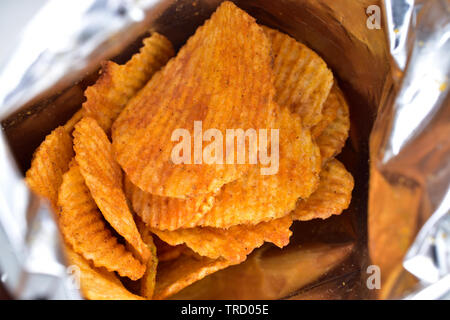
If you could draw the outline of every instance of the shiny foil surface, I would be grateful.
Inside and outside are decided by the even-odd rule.
[[[319,53],[333,71],[349,102],[351,119],[350,137],[339,158],[356,179],[351,205],[342,215],[323,220],[294,223],[291,245],[281,250],[267,244],[253,253],[244,263],[213,274],[178,293],[173,299],[436,299],[449,297],[450,289],[450,187],[450,113],[448,91],[450,67],[450,2],[445,0],[388,0],[384,1],[368,0],[243,0],[234,2],[261,23],[285,32]],[[82,0],[63,6],[59,0],[41,1],[31,7],[29,0],[7,9],[10,16],[29,8],[27,23],[18,23],[6,31],[14,41],[0,55],[0,166],[3,173],[0,177],[0,266],[2,284],[13,298],[32,299],[36,298],[79,299],[80,295],[71,282],[65,263],[58,230],[47,204],[30,193],[23,181],[23,174],[29,167],[33,151],[50,131],[67,120],[83,104],[85,88],[95,82],[100,60],[109,59],[122,63],[138,50],[142,36],[150,29],[166,35],[178,49],[212,13],[221,1],[217,0],[114,0]],[[381,287],[369,286],[373,268],[381,271]]]

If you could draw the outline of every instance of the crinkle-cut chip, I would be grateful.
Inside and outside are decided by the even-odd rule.
[[[354,180],[352,176],[338,160],[332,159],[326,164],[321,173],[319,187],[308,199],[300,200],[296,208],[292,213],[293,220],[298,220],[305,221],[317,218],[325,219],[333,215],[338,215],[349,206],[354,185]]]
[[[58,202],[58,191],[61,184],[63,175],[69,168],[69,164],[74,155],[72,139],[69,133],[62,127],[58,127],[53,132],[48,135],[35,152],[32,160],[31,167],[26,174],[26,181],[29,187],[37,194],[48,199],[54,211],[58,212],[57,200]]]
[[[204,25],[200,27],[179,52],[142,90],[126,107],[115,122],[112,130],[113,144],[118,161],[132,182],[142,190],[156,195],[183,198],[216,191],[224,184],[236,179],[249,169],[249,165],[237,164],[228,164],[204,163],[194,165],[194,154],[201,155],[197,150],[205,150],[210,143],[203,143],[203,149],[194,147],[194,121],[201,121],[202,130],[205,134],[207,129],[217,129],[222,133],[231,128],[269,128],[274,115],[274,103],[273,72],[271,66],[270,43],[263,31],[248,14],[227,1],[222,3],[218,9]],[[190,160],[192,164],[178,163],[180,153],[176,147],[183,139],[176,135],[188,133],[190,137],[185,138],[192,151],[190,155],[183,153],[186,161]],[[181,128],[183,132],[173,130]]]
[[[251,253],[255,248],[259,247],[265,242],[271,242],[280,247],[287,245],[291,234],[290,227],[292,223],[292,218],[288,215],[287,216],[267,222],[263,222],[256,225],[241,225],[233,226],[227,229],[223,229],[207,227],[199,227],[187,229],[180,229],[173,231],[164,231],[153,229],[152,230],[160,239],[172,245],[184,244],[198,254],[214,259],[223,258],[230,261],[238,263],[244,261],[247,255]]]
[[[324,131],[326,127],[332,123],[336,117],[341,101],[341,93],[335,80],[333,85],[327,98],[323,106],[322,111],[322,120],[316,125],[311,129],[312,137],[316,138]]]
[[[175,294],[191,284],[211,274],[234,264],[233,263],[222,258],[218,259],[211,259],[206,257],[202,257],[194,255],[182,255],[174,260],[167,261],[159,264],[157,273],[156,286],[154,295],[154,299],[160,300],[165,299]]]
[[[75,158],[80,167],[80,170],[90,191],[92,196],[104,217],[109,223],[131,246],[145,264],[150,255],[148,248],[142,240],[137,228],[131,212],[128,206],[127,200],[123,188],[123,175],[120,167],[114,159],[112,147],[105,133],[95,120],[85,116],[75,127],[74,134],[74,140]]]
[[[263,27],[265,31],[272,43],[274,62],[273,70],[275,75],[276,101],[279,105],[288,107],[293,111],[301,115],[303,123],[307,128],[315,125],[322,119],[322,107],[328,95],[333,83],[333,76],[331,71],[327,67],[326,63],[315,52],[286,34],[267,27]]]
[[[133,294],[126,289],[115,274],[102,268],[96,268],[90,265],[90,263],[80,255],[74,251],[67,245],[65,251],[69,265],[77,267],[79,269],[70,269],[72,270],[74,277],[79,270],[81,291],[84,297],[91,300],[143,300],[143,298]]]
[[[126,249],[124,245],[118,243],[117,238],[113,235],[104,221],[101,214],[92,198],[81,174],[78,166],[76,162],[72,162],[70,169],[64,174],[59,193],[59,203],[60,208],[59,219],[59,224],[63,235],[66,240],[73,248],[77,252],[93,262],[96,267],[104,267],[109,271],[117,271],[121,276],[128,277],[134,281],[142,277],[145,271],[145,266],[128,251]]]
[[[156,275],[158,262],[157,253],[157,249],[150,231],[144,224],[141,220],[138,226],[139,230],[141,234],[143,240],[149,248],[151,256],[147,262],[146,271],[144,275],[140,281],[140,294],[147,299],[152,299],[154,292],[156,280]]]
[[[155,32],[151,36],[143,40],[143,46],[138,53],[133,56],[125,65],[117,65],[116,63],[109,61],[103,64],[101,76],[94,85],[86,89],[85,94],[87,101],[82,105],[86,116],[93,117],[108,134],[112,124],[128,102],[151,78],[155,72],[165,65],[170,58],[174,55],[174,50],[169,40],[163,36]]]
[[[81,120],[84,115],[84,113],[83,109],[79,109],[64,125],[64,129],[68,132],[71,133],[73,130],[75,125]]]
[[[125,176],[125,191],[132,205],[133,209],[146,225],[150,227],[162,230],[174,230],[182,227],[191,221],[198,221],[206,212],[210,210],[213,205],[215,199],[214,194],[204,194],[194,198],[181,199],[177,198],[165,197],[154,195],[141,190],[137,187],[133,185],[129,179]]]
[[[320,149],[321,154],[323,163],[324,163],[338,154],[339,154],[344,146],[349,133],[350,123],[349,112],[349,108],[347,103],[342,92],[337,88],[336,92],[339,102],[336,118],[325,128],[321,134],[317,137],[316,142]]]
[[[307,198],[316,189],[319,182],[319,174],[321,167],[321,161],[319,149],[313,141],[309,130],[302,127],[300,116],[291,112],[286,107],[281,107],[276,117],[274,128],[279,128],[279,162],[278,173],[271,175],[262,175],[259,166],[254,166],[247,175],[222,187],[215,199],[213,208],[198,221],[194,225],[224,228],[240,224],[255,224],[284,216],[295,208],[298,198]]]
[[[154,236],[154,240],[157,250],[158,261],[160,262],[172,260],[177,258],[186,250],[190,250],[184,245],[182,245],[172,246],[158,238],[155,234]]]

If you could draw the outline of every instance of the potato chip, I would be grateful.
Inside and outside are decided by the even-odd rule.
[[[82,109],[80,109],[70,118],[64,126],[64,128],[67,132],[71,133],[73,131],[74,127],[82,118],[84,114],[84,110]]]
[[[62,127],[58,127],[50,134],[44,140],[34,154],[30,169],[26,172],[26,181],[29,187],[37,194],[48,199],[54,211],[58,213],[58,208],[57,204],[58,198],[58,190],[62,182],[62,175],[68,170],[70,162],[74,154],[72,144],[72,139],[68,132]]]
[[[274,105],[272,102],[274,93],[269,40],[253,18],[230,2],[222,2],[217,10],[205,24],[199,28],[179,52],[144,88],[127,106],[115,122],[112,130],[113,144],[118,161],[133,183],[142,190],[156,195],[183,198],[216,191],[224,184],[235,180],[248,170],[248,165],[207,163],[201,158],[208,143],[199,144],[202,137],[197,129],[194,135],[194,123],[202,127],[202,133],[214,128],[223,134],[230,128],[253,129],[269,128],[273,118]],[[173,160],[172,150],[183,141],[187,143],[192,152],[188,154],[183,152],[183,159]],[[178,137],[179,128],[186,140]]]
[[[340,214],[349,206],[354,185],[354,181],[352,176],[338,160],[332,159],[326,164],[321,173],[319,187],[308,199],[300,200],[296,208],[292,213],[292,218],[295,220],[305,221],[317,218],[325,219],[331,216]]]
[[[152,299],[154,292],[156,280],[156,275],[158,262],[157,253],[157,249],[150,231],[144,224],[142,220],[138,225],[141,236],[143,240],[146,244],[151,252],[151,256],[147,262],[146,271],[144,275],[140,281],[140,294],[144,297],[148,299]]]
[[[336,81],[335,79],[334,83],[326,100],[324,103],[322,110],[322,120],[310,130],[314,138],[317,138],[325,129],[329,125],[333,122],[337,115],[338,110],[340,107],[340,90],[337,85]]]
[[[325,128],[321,134],[317,137],[316,142],[319,147],[321,152],[322,160],[324,163],[338,154],[339,154],[344,146],[349,133],[350,123],[349,112],[349,108],[344,96],[341,90],[336,86],[335,94],[339,102],[336,116],[334,120]]]
[[[123,183],[122,171],[119,166],[115,161],[113,155],[112,147],[105,133],[94,119],[88,117],[82,119],[75,127],[74,134],[74,141],[75,157],[80,167],[80,170],[91,193],[94,200],[105,218],[109,223],[134,249],[144,263],[148,260],[150,253],[147,247],[141,238],[130,210],[122,187]]]
[[[308,128],[317,124],[322,119],[322,107],[328,95],[333,83],[333,76],[331,71],[327,67],[326,63],[312,50],[285,34],[276,30],[264,26],[264,30],[271,41],[273,50],[274,60],[274,67],[276,95],[275,101],[281,106],[289,107],[293,111],[301,115],[304,126]]]
[[[271,175],[262,175],[258,166],[254,166],[246,176],[222,187],[215,200],[213,208],[201,219],[193,225],[226,228],[239,224],[255,224],[284,216],[295,208],[298,198],[306,198],[317,188],[321,166],[321,160],[319,150],[313,141],[309,131],[302,127],[300,116],[292,113],[286,108],[279,108],[274,127],[279,129],[279,164],[278,173]]]
[[[128,102],[151,78],[174,54],[174,50],[169,40],[158,33],[154,33],[149,37],[143,40],[143,45],[139,53],[135,54],[125,65],[119,65],[111,61],[106,62],[102,66],[102,73],[100,77],[94,85],[86,89],[85,94],[87,100],[83,105],[84,115],[94,118],[105,131],[107,134],[110,131],[112,124]]]
[[[73,275],[74,277],[79,270],[81,291],[85,298],[92,300],[142,300],[143,298],[133,294],[125,288],[115,274],[107,271],[101,268],[96,268],[90,265],[89,262],[80,255],[75,252],[67,245],[65,252],[70,265],[75,266],[80,269],[72,269]]]
[[[173,231],[164,231],[153,229],[152,230],[160,239],[172,245],[184,244],[198,254],[214,259],[223,258],[230,261],[238,263],[244,261],[247,255],[252,252],[255,248],[259,247],[265,242],[271,242],[279,247],[283,247],[289,243],[289,238],[292,232],[289,229],[292,223],[292,220],[289,215],[284,217],[267,222],[263,222],[256,225],[241,225],[233,226],[228,229],[223,229],[207,227],[199,227],[188,229],[180,229]]]
[[[104,267],[109,271],[116,271],[122,276],[128,277],[134,280],[141,278],[145,271],[145,266],[128,251],[125,249],[124,245],[118,243],[117,239],[111,232],[103,220],[101,214],[92,198],[81,174],[78,164],[73,162],[68,172],[64,174],[59,193],[59,205],[61,209],[59,216],[59,224],[63,235],[66,240],[73,248],[77,252],[81,254],[87,259],[92,261],[96,267]]]
[[[213,273],[232,265],[233,263],[224,259],[216,259],[216,260],[205,257],[190,255],[181,255],[179,258],[169,261],[161,263],[158,268],[154,298],[159,300],[168,298],[191,284]]]
[[[198,221],[206,212],[210,210],[214,202],[214,194],[207,194],[201,195],[195,198],[190,198],[184,199],[165,197],[150,194],[141,190],[132,184],[126,176],[125,181],[125,190],[132,205],[133,209],[140,218],[144,221],[147,226],[163,230],[174,230],[182,227],[192,221]]]

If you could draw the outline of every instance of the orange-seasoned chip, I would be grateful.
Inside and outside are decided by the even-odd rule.
[[[158,73],[149,82],[136,97],[131,100],[114,124],[112,130],[113,144],[118,161],[133,183],[142,190],[157,195],[184,198],[217,191],[223,184],[234,181],[249,169],[248,165],[229,163],[230,155],[226,156],[217,154],[216,160],[225,164],[211,163],[215,159],[203,160],[203,152],[211,143],[199,144],[202,137],[200,131],[206,134],[208,129],[215,129],[224,135],[227,129],[238,128],[245,130],[251,129],[269,128],[273,118],[274,103],[273,72],[271,66],[270,43],[263,31],[248,14],[227,1],[222,3],[217,10],[205,24],[199,28],[177,55]],[[181,145],[187,145],[192,152],[177,148]]]
[[[321,134],[317,137],[316,142],[320,149],[322,160],[324,163],[335,156],[340,153],[345,144],[345,142],[348,136],[350,126],[349,109],[348,105],[343,94],[341,90],[336,86],[336,90],[335,93],[337,98],[338,104],[337,113],[335,119],[325,128]]]
[[[74,127],[82,118],[84,114],[84,113],[83,109],[80,109],[68,120],[64,126],[64,128],[67,132],[71,133],[73,131]]]
[[[325,129],[327,127],[333,122],[337,115],[338,110],[340,107],[340,102],[341,104],[340,98],[341,94],[335,79],[333,86],[323,106],[322,111],[322,120],[310,130],[314,138],[317,138]]]
[[[153,297],[155,287],[157,267],[158,263],[157,253],[157,249],[150,231],[144,224],[142,221],[138,224],[141,235],[143,240],[146,244],[151,252],[151,256],[147,262],[146,271],[144,275],[140,281],[140,294],[147,299],[152,299]]]
[[[132,205],[133,209],[146,225],[150,227],[162,230],[174,230],[182,227],[192,221],[198,221],[206,212],[210,210],[214,202],[214,194],[204,194],[194,198],[181,199],[177,198],[164,197],[150,194],[141,190],[132,184],[126,176],[125,178],[125,191]]]
[[[48,199],[54,211],[57,212],[58,190],[61,184],[63,174],[68,170],[70,162],[74,154],[72,143],[72,139],[68,132],[62,127],[58,127],[50,134],[44,140],[34,154],[31,167],[26,174],[26,181],[29,187],[37,194]]]
[[[239,224],[255,224],[284,216],[294,209],[298,198],[307,198],[316,188],[319,181],[319,174],[321,166],[321,160],[319,150],[313,141],[309,130],[302,127],[300,116],[291,112],[286,108],[281,107],[276,117],[274,127],[279,129],[279,162],[278,173],[271,175],[262,175],[259,166],[254,166],[247,175],[222,187],[216,198],[212,209],[193,225],[227,228]]]
[[[244,261],[247,255],[252,252],[255,248],[259,247],[265,242],[271,242],[280,247],[287,245],[291,234],[290,227],[292,223],[292,218],[288,214],[287,216],[267,222],[263,222],[256,225],[241,225],[233,226],[227,229],[223,229],[207,227],[199,227],[187,229],[180,229],[173,231],[164,231],[153,229],[152,230],[160,239],[172,245],[184,244],[198,254],[214,259],[222,258],[237,263]]]
[[[80,255],[75,252],[67,245],[65,252],[68,260],[69,266],[75,266],[76,268],[70,270],[73,274],[74,277],[79,276],[81,291],[85,298],[92,300],[142,300],[143,298],[133,294],[126,289],[114,273],[106,271],[102,268],[96,268],[90,265],[89,262]]]
[[[128,206],[127,200],[123,190],[123,178],[122,172],[119,166],[115,161],[113,155],[112,147],[105,133],[94,119],[88,117],[82,119],[75,127],[74,134],[74,147],[76,155],[75,157],[80,167],[80,170],[91,193],[94,200],[105,218],[109,223],[136,251],[143,262],[146,262],[150,255],[148,248],[142,240],[137,228],[131,212]]]
[[[320,183],[318,188],[308,199],[300,200],[296,208],[292,213],[292,218],[295,220],[305,221],[317,218],[325,219],[333,215],[338,215],[349,206],[354,185],[354,181],[352,176],[338,160],[332,159],[326,164],[321,173],[320,178]]]
[[[274,59],[274,67],[276,95],[275,101],[281,106],[289,107],[293,111],[301,115],[303,123],[307,128],[315,125],[322,119],[322,107],[328,95],[333,83],[333,76],[331,71],[327,67],[326,63],[312,50],[285,34],[276,30],[264,27],[265,31],[272,43]]]
[[[145,271],[145,266],[128,251],[126,249],[124,245],[118,243],[117,239],[111,232],[103,220],[101,214],[92,198],[81,174],[77,163],[73,162],[68,172],[64,174],[59,193],[59,204],[60,208],[59,223],[63,236],[76,252],[83,255],[87,259],[92,261],[96,267],[104,267],[109,271],[117,271],[121,276],[125,276],[135,280],[141,278]]]
[[[158,267],[157,277],[154,298],[159,300],[168,298],[193,283],[213,273],[232,265],[233,263],[224,259],[211,259],[206,257],[202,257],[194,255],[182,255],[176,259],[161,263]]]
[[[112,124],[128,102],[151,78],[155,72],[165,65],[170,58],[174,55],[174,50],[169,40],[158,33],[154,33],[149,37],[143,40],[143,45],[139,53],[134,55],[125,65],[117,65],[116,63],[109,61],[103,64],[101,76],[94,85],[90,87],[84,92],[87,99],[83,106],[84,115],[95,118],[100,126],[109,134]]]

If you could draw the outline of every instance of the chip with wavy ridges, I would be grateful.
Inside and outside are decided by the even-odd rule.
[[[112,147],[105,133],[95,120],[85,116],[76,126],[73,134],[74,140],[75,158],[80,167],[80,170],[91,193],[94,200],[105,218],[108,222],[134,249],[144,263],[148,260],[150,253],[147,247],[141,238],[130,210],[127,201],[123,188],[123,175],[121,169],[114,159]]]
[[[317,137],[316,142],[320,149],[322,160],[324,163],[335,156],[340,153],[345,144],[349,133],[350,125],[349,108],[344,96],[341,90],[336,87],[336,96],[338,101],[337,112],[335,119],[323,130],[321,134]]]
[[[230,128],[268,128],[273,118],[274,103],[273,72],[271,67],[270,42],[253,18],[230,2],[223,2],[214,14],[200,27],[179,52],[160,72],[155,75],[136,97],[131,100],[114,124],[112,130],[113,144],[118,161],[133,183],[142,190],[156,195],[183,198],[216,191],[224,184],[235,180],[248,170],[249,166],[241,164],[175,164],[172,160],[171,154],[178,141],[170,141],[175,129],[182,128],[188,131],[193,141],[194,121],[202,121],[202,132],[212,128],[216,129],[223,133]],[[190,141],[191,151],[191,163],[194,163],[194,148]]]
[[[81,254],[87,259],[92,261],[96,267],[104,267],[109,271],[116,271],[121,275],[136,280],[142,277],[145,271],[145,266],[128,251],[126,249],[124,245],[118,243],[117,239],[111,232],[106,225],[98,208],[91,196],[82,176],[76,162],[72,162],[70,169],[64,175],[59,194],[59,201],[60,211],[58,221],[63,235],[66,240],[73,248],[77,252]]]
[[[206,227],[199,227],[187,229],[180,229],[173,231],[164,231],[153,229],[152,230],[160,239],[172,245],[184,244],[198,254],[214,259],[222,258],[237,263],[244,261],[247,255],[251,253],[254,249],[259,247],[265,242],[271,242],[281,248],[289,243],[289,238],[292,233],[289,229],[292,223],[292,218],[288,215],[287,216],[267,222],[263,222],[256,225],[238,225],[225,229]]]
[[[218,259],[212,259],[195,255],[184,255],[184,254],[177,258],[177,259],[161,263],[158,268],[154,299],[160,300],[165,299],[175,294],[191,284],[213,273],[235,264],[222,258]]]
[[[299,202],[296,208],[292,213],[292,218],[295,220],[305,221],[317,218],[325,219],[333,215],[341,214],[349,205],[351,200],[352,192],[354,185],[354,180],[352,176],[338,160],[332,158],[325,166],[321,173],[321,179],[318,189],[307,199],[299,201]]]
[[[69,168],[69,164],[74,155],[72,139],[69,133],[62,127],[58,127],[48,135],[35,152],[33,158],[30,169],[26,172],[26,182],[31,189],[37,194],[48,199],[54,212],[58,212],[58,208],[57,204],[58,198],[58,191],[61,184],[63,175]]]
[[[140,294],[147,299],[152,299],[153,297],[155,287],[158,262],[157,253],[157,249],[150,231],[141,220],[138,223],[138,228],[140,232],[142,238],[148,247],[151,253],[151,256],[147,262],[146,270],[144,275],[140,281]]]
[[[322,120],[316,125],[311,129],[312,137],[316,138],[332,123],[337,116],[338,109],[340,108],[340,90],[337,85],[335,80],[333,85],[327,98],[323,106],[322,111]]]
[[[328,95],[333,83],[333,76],[331,71],[327,67],[326,63],[315,52],[286,34],[264,26],[264,30],[271,41],[273,50],[276,95],[275,100],[279,105],[288,107],[293,111],[301,115],[303,123],[308,128],[317,124],[322,119],[322,107]]]
[[[234,225],[243,224],[255,224],[284,216],[295,208],[298,198],[307,198],[316,188],[319,182],[319,174],[321,167],[321,159],[319,150],[313,141],[309,130],[302,127],[300,116],[291,112],[286,108],[280,108],[275,120],[274,128],[279,128],[279,164],[278,173],[271,175],[261,175],[260,167],[255,165],[246,176],[223,186],[216,197],[213,208],[199,220],[189,225],[207,226],[221,228],[227,228]]]
[[[126,289],[115,274],[111,272],[109,272],[102,268],[97,268],[93,266],[85,259],[66,245],[65,251],[69,266],[74,266],[79,269],[68,269],[73,272],[73,276],[79,276],[81,291],[84,297],[91,300],[143,300],[143,298],[133,294]]]
[[[125,176],[125,191],[132,205],[133,209],[146,225],[150,227],[162,230],[174,230],[182,227],[192,221],[198,221],[206,212],[210,210],[213,205],[215,198],[213,194],[205,194],[195,198],[182,199],[176,198],[164,197],[150,194],[141,190],[137,187]]]
[[[134,55],[126,64],[122,65],[109,61],[102,65],[102,72],[100,77],[94,85],[86,89],[85,94],[87,99],[82,108],[85,116],[93,117],[108,134],[112,124],[128,102],[151,78],[153,74],[166,64],[169,59],[174,55],[174,50],[169,40],[163,36],[155,32],[151,36],[143,40],[143,46],[138,53]]]

